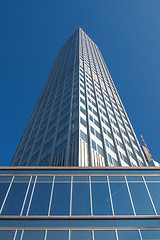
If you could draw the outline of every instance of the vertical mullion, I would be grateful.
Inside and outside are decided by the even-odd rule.
[[[134,206],[131,194],[128,183],[126,176],[125,175],[125,179],[128,191],[131,203],[133,210],[135,216],[136,216],[136,212]]]
[[[21,217],[22,215],[25,204],[28,193],[29,189],[31,184],[32,176],[31,176],[29,181],[27,189],[23,203],[20,215]]]
[[[54,185],[55,181],[55,174],[53,177],[52,186],[50,198],[50,200],[48,212],[48,217],[50,214],[51,206],[53,194]]]
[[[111,191],[110,186],[109,177],[107,175],[107,180],[109,192],[110,197],[111,205],[113,216],[115,215],[114,211],[114,207],[113,204]]]
[[[70,217],[72,214],[72,202],[73,188],[73,176],[71,176],[71,185],[70,198]]]
[[[30,209],[30,206],[32,201],[33,195],[34,192],[37,179],[37,175],[36,175],[33,188],[32,191],[29,203],[26,215],[27,217]]]

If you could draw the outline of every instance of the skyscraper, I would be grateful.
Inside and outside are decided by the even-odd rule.
[[[100,240],[108,239],[117,240],[145,240],[160,239],[160,167],[149,167],[147,158],[145,158],[113,82],[98,47],[82,30],[78,29],[66,42],[61,48],[42,92],[39,98],[13,159],[10,167],[0,167],[0,239],[11,240]]]
[[[12,162],[11,166],[90,166],[94,167],[101,166],[146,166],[148,165],[119,96],[100,51],[96,44],[84,33],[82,29],[78,29],[64,44],[60,50],[43,90],[39,98]]]

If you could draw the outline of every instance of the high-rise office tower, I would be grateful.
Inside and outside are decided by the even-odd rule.
[[[100,166],[146,166],[148,165],[122,103],[108,70],[100,51],[96,44],[84,33],[82,29],[78,29],[64,44],[61,48],[56,59],[43,90],[39,98],[12,162],[11,166],[91,166],[95,167]]]
[[[78,29],[61,48],[50,74],[24,133],[10,167],[0,167],[0,239],[7,240],[110,240],[145,240],[160,239],[160,167],[148,167],[149,161],[145,159],[133,130],[102,56],[98,48],[82,30]]]

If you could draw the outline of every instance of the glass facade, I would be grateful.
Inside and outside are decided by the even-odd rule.
[[[49,240],[53,239],[60,240],[100,240],[104,239],[121,240],[145,240],[160,239],[160,168],[149,167],[121,101],[99,49],[95,43],[79,28],[64,44],[61,48],[26,128],[10,166],[0,168],[0,239],[11,240]]]
[[[158,202],[159,196],[159,192],[154,189],[160,185],[160,169],[152,168],[111,168],[96,168],[98,169],[88,168],[84,169],[78,167],[62,168],[36,168],[28,169],[20,167],[18,168],[9,168],[2,168],[0,172],[0,195],[1,199],[0,212],[0,235],[1,239],[22,239],[37,239],[41,240],[56,239],[64,239],[68,240],[77,239],[95,240],[106,239],[113,239],[117,240],[126,239],[159,239],[160,233],[160,225],[159,206]]]

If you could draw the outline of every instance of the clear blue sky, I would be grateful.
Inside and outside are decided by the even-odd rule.
[[[83,0],[79,1],[63,0],[6,0],[0,2],[0,165],[9,165],[17,147],[36,102],[55,59],[59,49],[66,40],[78,27],[81,27],[99,47],[105,60],[138,138],[141,143],[140,134],[142,133],[155,160],[160,161],[160,55],[160,0]]]

